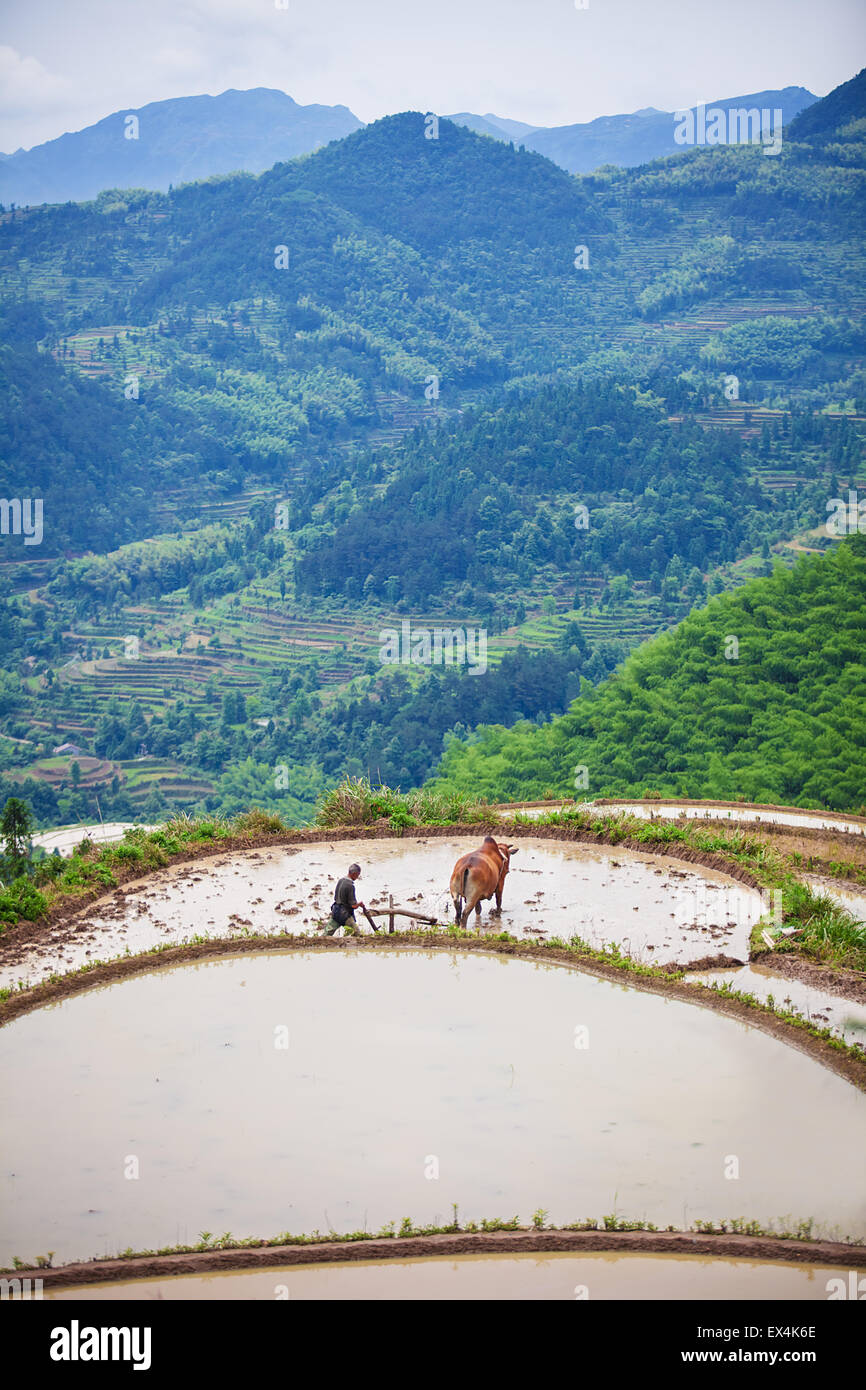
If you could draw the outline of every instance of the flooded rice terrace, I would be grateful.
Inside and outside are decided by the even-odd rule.
[[[0,987],[24,979],[34,983],[52,973],[129,952],[135,954],[165,942],[179,942],[196,934],[222,937],[245,933],[310,933],[328,916],[335,883],[354,859],[363,866],[356,894],[370,908],[387,906],[389,893],[397,904],[444,922],[455,920],[448,887],[455,860],[480,844],[480,837],[406,838],[395,840],[356,840],[219,855],[173,868],[133,883],[91,907],[83,917],[14,955],[14,942],[0,970]],[[689,963],[720,955],[746,961],[750,928],[763,912],[760,893],[720,873],[663,856],[530,838],[521,839],[504,887],[502,918],[491,916],[492,900],[483,904],[480,927],[535,939],[579,935],[595,946],[613,942],[644,961]],[[413,925],[407,918],[397,918],[398,928]],[[359,918],[361,931],[372,930]]]
[[[372,953],[348,948],[339,952],[267,952],[190,963],[92,989],[26,1015],[0,1029],[0,1209],[0,1266],[53,1251],[57,1261],[198,1241],[201,1232],[272,1238],[283,1232],[375,1230],[409,1215],[416,1224],[447,1223],[457,1202],[461,1221],[529,1215],[542,1206],[557,1225],[611,1213],[679,1228],[700,1220],[815,1221],[815,1235],[866,1237],[866,1195],[862,1182],[866,1108],[855,1088],[801,1052],[735,1019],[550,963],[409,947]]]
[[[672,1255],[587,1253],[578,1255],[558,1252],[539,1255],[532,1253],[360,1261],[344,1264],[280,1266],[249,1271],[128,1281],[45,1292],[46,1299],[177,1300],[273,1300],[277,1298],[297,1300],[574,1300],[579,1296],[593,1299],[708,1300],[827,1300],[829,1280],[847,1279],[847,1271],[837,1267]],[[852,1268],[856,1273],[862,1252],[852,1252]]]
[[[730,984],[734,990],[752,994],[765,1003],[771,996],[775,1005],[794,1010],[821,1028],[829,1028],[849,1042],[866,1045],[866,1003],[850,999],[813,986],[809,982],[777,974],[761,960],[731,969],[690,972],[686,977],[687,981],[712,985]]]
[[[553,811],[589,810],[598,815],[632,815],[645,819],[710,819],[746,825],[776,825],[812,830],[827,830],[850,834],[866,835],[866,817],[846,817],[840,814],[829,815],[818,811],[802,811],[792,808],[731,806],[706,802],[694,805],[660,800],[651,804],[630,802],[599,803],[568,801],[543,805],[524,803],[514,803],[499,813],[505,816],[518,812],[530,818],[536,819]]]
[[[830,897],[851,913],[858,921],[866,923],[866,886],[837,879],[819,877],[811,875],[803,875],[804,879],[813,891]]]

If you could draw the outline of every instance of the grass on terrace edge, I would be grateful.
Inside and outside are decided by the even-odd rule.
[[[718,856],[749,871],[766,891],[782,889],[782,924],[803,930],[796,941],[782,940],[777,951],[804,955],[836,967],[866,970],[866,927],[832,899],[798,880],[779,851],[748,830],[713,830],[578,807],[531,817],[516,812],[513,822],[538,828],[564,826],[593,832],[612,845],[628,839],[640,844],[680,845]],[[118,885],[117,869],[132,869],[142,874],[165,866],[192,847],[236,838],[292,835],[279,816],[254,808],[236,817],[178,815],[152,832],[137,827],[127,830],[121,843],[97,846],[85,839],[69,859],[49,858],[39,861],[34,878],[19,879],[0,891],[0,933],[23,920],[35,921],[59,902]],[[406,793],[371,784],[367,778],[347,778],[320,799],[313,825],[325,829],[386,825],[395,835],[430,825],[506,823],[489,803],[459,795],[422,789]],[[760,926],[772,929],[772,923],[763,919]],[[752,940],[761,947],[760,932]]]
[[[531,1225],[522,1225],[517,1214],[509,1220],[491,1218],[459,1223],[457,1203],[452,1203],[452,1221],[446,1224],[416,1226],[409,1217],[404,1217],[398,1228],[396,1221],[388,1222],[376,1231],[358,1230],[341,1234],[331,1229],[325,1233],[316,1230],[309,1234],[296,1234],[286,1231],[273,1238],[235,1237],[230,1231],[217,1236],[207,1231],[200,1232],[198,1243],[135,1251],[130,1247],[113,1256],[98,1256],[66,1263],[98,1265],[106,1262],[172,1255],[272,1247],[348,1243],[386,1239],[401,1239],[448,1234],[477,1234],[501,1231],[520,1232],[536,1231],[567,1232],[659,1232],[659,1227],[649,1221],[623,1218],[614,1211],[598,1219],[593,1217],[563,1225],[547,1224],[548,1210],[539,1207],[531,1216]],[[698,1220],[684,1230],[670,1225],[661,1229],[662,1234],[732,1235],[804,1242],[828,1238],[857,1248],[864,1244],[863,1238],[840,1235],[836,1232],[824,1237],[815,1230],[812,1218],[789,1224],[791,1217],[779,1217],[779,1225],[764,1225],[757,1221],[735,1216],[720,1222]],[[28,1269],[53,1269],[53,1250],[44,1255],[36,1255],[31,1265],[14,1255],[12,1268],[0,1268],[0,1274],[7,1275]]]

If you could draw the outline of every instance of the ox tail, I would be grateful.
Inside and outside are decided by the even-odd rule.
[[[466,893],[466,884],[469,871],[469,865],[464,870],[460,889],[457,897],[455,900],[455,908],[456,920],[459,926],[461,921]]]

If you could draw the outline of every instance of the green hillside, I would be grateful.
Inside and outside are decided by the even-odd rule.
[[[866,118],[866,67],[854,77],[831,92],[825,97],[799,113],[791,123],[786,133],[788,137],[796,141],[812,141],[818,143],[837,140],[842,136],[863,139],[863,123]],[[854,123],[859,123],[858,130]]]
[[[168,804],[237,808],[246,796],[288,816],[310,811],[317,792],[346,772],[416,786],[432,774],[447,740],[478,725],[563,714],[584,680],[599,682],[642,640],[682,618],[693,605],[762,568],[788,535],[823,521],[834,469],[854,467],[862,445],[856,422],[796,411],[745,435],[696,423],[693,397],[683,383],[658,379],[655,386],[677,404],[680,417],[669,420],[662,396],[602,381],[513,393],[505,404],[468,410],[456,424],[415,432],[389,454],[369,450],[344,461],[342,481],[330,493],[327,473],[291,498],[288,529],[275,529],[273,501],[252,500],[250,517],[64,562],[33,592],[10,596],[0,616],[7,677],[0,701],[2,792],[18,779],[41,819],[87,814],[98,793],[103,814],[158,816]],[[381,665],[381,632],[406,620],[414,629],[469,627],[487,633],[484,671]],[[101,786],[45,773],[45,758],[67,738],[102,762]],[[19,564],[0,583],[26,583],[27,565]]]
[[[645,167],[573,178],[541,156],[484,138],[443,119],[437,140],[426,140],[423,116],[409,112],[380,121],[303,159],[277,165],[265,174],[210,179],[166,193],[108,192],[95,201],[0,214],[0,275],[6,297],[38,308],[43,326],[33,342],[70,374],[93,381],[88,401],[68,403],[71,428],[83,410],[139,416],[128,450],[118,449],[102,480],[109,513],[138,481],[138,460],[145,451],[157,473],[163,525],[186,508],[196,478],[198,503],[215,503],[246,493],[256,480],[291,490],[358,443],[390,443],[410,425],[429,421],[505,381],[554,372],[605,374],[632,381],[685,372],[713,410],[725,407],[725,376],[738,376],[738,400],[773,408],[792,399],[816,408],[866,399],[863,372],[863,138],[813,145],[786,140],[777,158],[751,146],[702,147]],[[65,546],[61,477],[69,473],[62,430],[41,440],[40,479],[46,502],[45,554]],[[156,530],[151,499],[141,515],[93,537],[101,549]],[[11,394],[7,438],[26,430]],[[424,395],[434,376],[438,397]]]
[[[432,785],[502,800],[573,794],[578,799],[603,795],[642,795],[649,792],[698,798],[730,798],[862,811],[866,802],[866,537],[857,535],[821,558],[805,557],[790,571],[779,568],[768,578],[756,580],[735,593],[723,595],[629,657],[623,667],[595,690],[586,688],[564,716],[539,729],[528,724],[482,729],[476,742],[451,744]],[[575,773],[582,765],[587,771],[587,789],[575,790]]]
[[[562,715],[584,681],[602,682],[636,645],[781,559],[832,544],[820,530],[828,499],[863,486],[866,413],[863,136],[785,142],[778,157],[751,146],[704,147],[640,168],[574,178],[541,157],[441,120],[438,140],[427,140],[422,115],[405,112],[264,174],[217,178],[164,193],[108,192],[92,203],[0,212],[3,336],[0,439],[6,494],[44,497],[43,543],[5,535],[0,566],[0,794],[26,794],[41,821],[158,816],[177,807],[230,811],[254,802],[299,819],[344,772],[416,786],[432,775],[447,744],[478,726]],[[380,632],[406,620],[415,628],[481,627],[488,634],[485,672],[383,665]],[[86,766],[53,765],[54,746],[80,746]]]

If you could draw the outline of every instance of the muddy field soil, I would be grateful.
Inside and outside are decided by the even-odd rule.
[[[45,1291],[44,1297],[56,1300],[275,1300],[381,1300],[385,1301],[442,1300],[573,1300],[577,1298],[639,1300],[826,1300],[846,1272],[835,1266],[656,1254],[558,1253],[535,1254],[436,1256],[427,1259],[373,1260],[303,1266],[281,1265],[250,1271],[129,1281]],[[851,1269],[857,1272],[858,1252],[852,1252]]]
[[[164,942],[180,942],[194,936],[241,936],[245,933],[313,933],[327,917],[335,883],[354,859],[363,865],[356,895],[371,908],[386,908],[390,893],[397,904],[446,923],[455,919],[447,885],[456,859],[480,843],[476,836],[327,842],[219,855],[172,868],[126,886],[44,933],[4,938],[0,985],[37,981],[97,960],[144,951]],[[540,940],[578,935],[597,947],[613,942],[635,957],[654,964],[748,960],[749,931],[764,909],[759,892],[709,867],[693,867],[671,857],[521,836],[505,886],[501,918],[492,914],[493,900],[483,904],[480,923],[473,913],[471,925]],[[359,918],[360,930],[372,930]]]
[[[201,1231],[251,1238],[291,1232],[373,1230],[409,1214],[417,1224],[445,1224],[456,1201],[463,1221],[528,1215],[542,1205],[556,1225],[613,1213],[682,1229],[697,1220],[813,1221],[815,1237],[866,1237],[866,1196],[861,1189],[866,1113],[857,1089],[794,1048],[734,1018],[539,961],[442,951],[347,948],[336,951],[261,952],[161,969],[42,1007],[0,1029],[0,1207],[0,1265],[54,1251],[58,1262],[197,1241]],[[827,1143],[833,1151],[833,1183],[826,1182]]]

